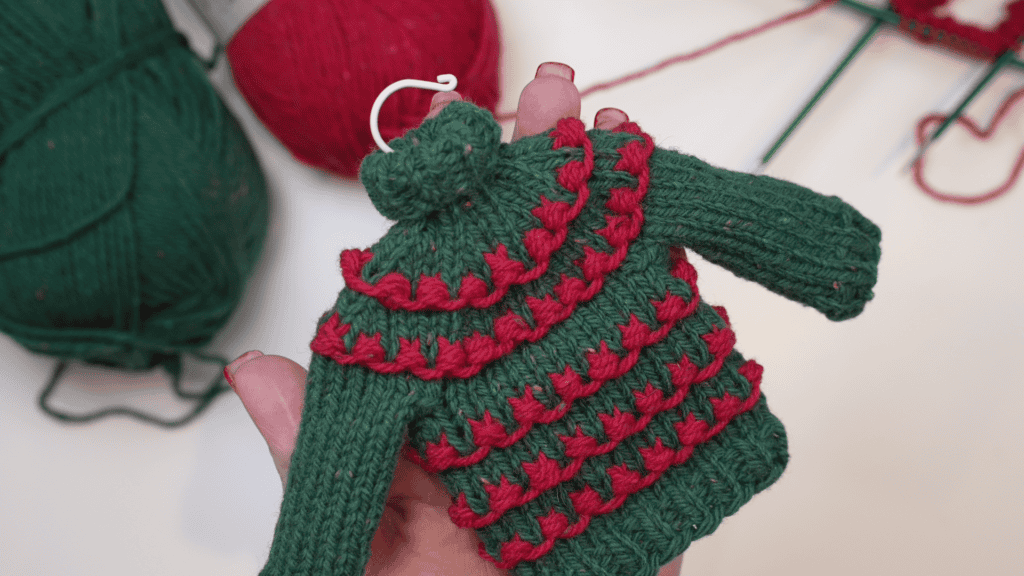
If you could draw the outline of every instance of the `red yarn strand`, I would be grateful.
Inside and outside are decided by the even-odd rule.
[[[959,22],[951,17],[934,15],[934,9],[946,4],[949,0],[895,0],[891,8],[902,16],[900,29],[922,42],[945,45],[960,52],[979,57],[991,57],[1004,51],[1019,49],[1024,38],[1024,0],[1017,0],[1006,7],[1007,17],[991,30]],[[728,36],[696,50],[667,58],[657,63],[614,79],[593,85],[579,92],[581,98],[644,78],[673,65],[694,60],[746,39],[763,33],[788,23],[809,17],[839,2],[839,0],[821,0],[808,7],[787,13],[756,26]],[[924,177],[924,157],[919,158],[913,165],[914,181],[925,194],[940,201],[965,205],[981,204],[998,198],[1014,187],[1024,166],[1024,148],[1022,148],[1007,180],[992,190],[973,196],[967,196],[943,193],[928,184]],[[956,120],[979,139],[988,140],[1014,104],[1024,96],[1024,88],[1006,99],[988,128],[982,129],[970,118],[961,117]],[[925,141],[928,128],[944,121],[946,116],[930,115],[918,121],[917,138],[919,145]],[[515,119],[516,111],[498,113],[494,117],[501,122]]]
[[[1024,148],[1022,148],[1006,180],[994,189],[975,195],[961,195],[942,192],[931,186],[925,179],[925,155],[918,159],[912,166],[914,180],[924,193],[939,201],[963,205],[975,205],[991,201],[1003,195],[1015,186],[1024,167]],[[1024,98],[1024,86],[1014,92],[1003,101],[987,128],[982,128],[972,119],[966,116],[961,116],[955,121],[963,126],[979,141],[989,140],[1017,103]],[[917,125],[916,136],[919,147],[923,145],[931,131],[932,126],[944,122],[948,117],[934,114],[922,118]]]
[[[808,7],[787,13],[756,26],[728,36],[696,50],[670,57],[652,65],[612,80],[598,83],[580,91],[580,97],[584,98],[592,94],[610,89],[617,86],[641,79],[673,65],[694,60],[738,42],[774,29],[788,23],[809,17],[837,3],[840,0],[822,0]],[[507,121],[515,118],[516,111],[498,113],[494,117],[501,122]]]

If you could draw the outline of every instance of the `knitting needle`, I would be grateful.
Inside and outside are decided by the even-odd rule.
[[[218,62],[220,57],[223,53],[227,40],[230,40],[230,34],[225,34],[221,26],[218,26],[208,13],[197,4],[195,0],[186,0],[186,5],[200,21],[210,34],[213,45],[210,56],[205,59],[197,55],[203,63],[207,70],[212,69]]]
[[[991,81],[1002,68],[1011,63],[1021,66],[1015,57],[1015,53],[1011,50],[1007,50],[994,62],[990,66],[985,74],[970,92],[946,118],[933,133],[929,135],[919,147],[915,155],[904,170],[909,170],[921,159],[926,151],[950,125],[957,121],[967,107]]]
[[[840,0],[841,4],[847,7],[858,11],[864,14],[884,21],[897,27],[901,22],[901,16],[890,9],[876,7],[856,0]]]
[[[858,54],[868,43],[886,21],[877,15],[872,23],[816,92],[763,156],[757,172],[761,172],[772,158],[820,99]]]

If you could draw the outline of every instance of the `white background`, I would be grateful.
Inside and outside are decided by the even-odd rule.
[[[903,168],[913,153],[913,128],[919,115],[949,109],[980,73],[982,64],[912,42],[890,29],[872,42],[769,167],[766,173],[844,198],[883,228],[883,255],[875,299],[860,318],[839,324],[700,261],[702,291],[712,303],[727,305],[743,352],[766,366],[763,390],[788,430],[792,461],[781,480],[685,553],[684,575],[1007,575],[1024,573],[1024,390],[1024,303],[1024,184],[990,205],[964,207],[938,203],[919,192]],[[39,413],[34,399],[56,361],[27,352],[0,334],[0,575],[256,575],[266,557],[282,492],[264,443],[235,396],[224,396],[194,424],[171,433],[119,417],[88,425],[63,425]],[[841,7],[824,13],[621,88],[589,97],[582,105],[586,123],[604,106],[622,107],[664,147],[676,148],[730,169],[747,171],[868,23],[866,18]],[[370,245],[387,227],[358,185],[300,165],[256,122],[221,65],[212,78],[251,136],[272,188],[272,223],[264,256],[238,311],[211,348],[231,357],[253,348],[307,363],[315,322],[343,286],[336,263],[340,249]],[[806,0],[696,0],[656,2],[495,0],[504,39],[502,110],[510,108],[540,62],[557,59],[575,67],[577,85],[585,87],[809,4]],[[1017,111],[992,142],[977,145],[956,128],[930,153],[929,179],[949,190],[978,191],[1001,182],[1024,143],[1024,112]],[[126,402],[171,414],[187,407],[169,398],[159,376],[78,369],[57,404],[80,407]],[[1004,72],[968,111],[986,122],[1001,99],[1024,82],[1021,72]],[[1000,0],[958,1],[953,11],[986,24],[998,19]]]

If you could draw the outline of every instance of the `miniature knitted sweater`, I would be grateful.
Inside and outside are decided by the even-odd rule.
[[[718,169],[692,157],[655,147],[651,138],[630,122],[613,131],[586,130],[578,119],[564,119],[550,132],[504,145],[491,114],[467,103],[455,103],[393,143],[394,153],[375,152],[364,161],[360,176],[379,212],[398,222],[369,250],[347,250],[340,257],[346,288],[318,326],[308,378],[304,412],[265,576],[363,575],[400,452],[439,477],[453,498],[449,514],[455,525],[478,531],[482,556],[520,576],[580,574],[650,576],[780,476],[788,458],[785,430],[768,409],[761,388],[762,366],[739,355],[725,310],[703,303],[683,246],[794,301],[812,306],[835,321],[856,316],[871,297],[880,253],[878,228],[847,204],[786,182]]]

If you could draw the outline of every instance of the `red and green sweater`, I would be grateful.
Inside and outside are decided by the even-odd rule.
[[[725,309],[704,303],[683,246],[790,299],[813,307],[835,321],[856,316],[871,297],[880,253],[878,228],[847,204],[787,182],[714,168],[695,158],[655,147],[651,138],[630,122],[614,131],[585,130],[580,120],[564,119],[551,132],[504,145],[491,114],[467,103],[452,103],[440,115],[365,160],[360,176],[378,210],[397,222],[373,248],[343,252],[340,265],[347,285],[317,328],[300,432],[265,576],[362,575],[400,453],[439,476],[453,498],[449,513],[454,524],[479,533],[482,556],[520,576],[577,574],[650,576],[780,476],[788,459],[785,431],[764,402],[761,365],[740,355]]]

